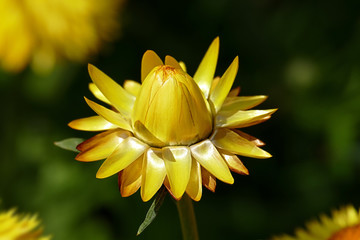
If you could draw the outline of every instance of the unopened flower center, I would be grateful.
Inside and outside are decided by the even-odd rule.
[[[344,228],[338,231],[331,236],[328,240],[359,240],[360,238],[360,224],[357,224],[357,225]]]
[[[144,80],[139,94],[135,102],[132,118],[135,135],[147,143],[152,146],[161,147],[172,145],[189,145],[205,138],[212,132],[212,117],[210,108],[200,89],[191,76],[190,76],[182,70],[166,65],[161,65],[153,69]]]

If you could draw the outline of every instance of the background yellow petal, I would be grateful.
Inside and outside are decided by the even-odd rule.
[[[274,113],[277,109],[271,109],[267,110],[248,110],[244,111],[240,110],[233,114],[228,114],[228,112],[221,112],[216,116],[215,125],[218,127],[223,127],[240,128],[248,125],[258,121],[267,117]]]
[[[184,62],[180,61],[179,64],[180,65],[182,70],[185,72],[187,72],[186,64]]]
[[[140,91],[141,85],[141,84],[136,81],[132,80],[125,80],[123,85],[125,90],[132,94],[132,95],[137,96]]]
[[[90,131],[100,131],[118,128],[118,126],[111,123],[100,116],[92,116],[90,117],[82,118],[71,121],[68,125],[70,127],[77,130]]]
[[[148,146],[139,140],[133,137],[128,137],[121,142],[115,150],[104,162],[99,169],[96,175],[97,178],[105,178],[119,172],[128,166],[143,154],[148,147]]]
[[[233,129],[231,130],[235,132],[239,135],[248,140],[252,142],[257,146],[260,147],[265,145],[265,143],[261,140],[244,132],[237,129]]]
[[[193,77],[193,78],[200,88],[204,94],[205,98],[208,98],[211,85],[211,84],[213,80],[216,68],[219,50],[219,37],[216,37],[211,44],[201,62]]]
[[[201,168],[202,184],[209,190],[213,192],[215,192],[216,184],[216,178],[209,172],[204,168],[202,166]]]
[[[220,112],[223,111],[230,111],[234,112],[240,110],[246,110],[254,107],[260,104],[265,101],[268,97],[264,95],[260,95],[256,96],[250,96],[230,97],[228,96],[225,100],[225,101],[220,110]]]
[[[240,159],[235,155],[234,154],[230,154],[220,150],[219,152],[223,157],[230,169],[235,172],[242,175],[249,175],[249,171],[248,170],[244,165]]]
[[[154,195],[159,189],[162,185],[166,176],[166,170],[164,161],[162,158],[162,153],[160,149],[149,148],[144,155],[144,160],[142,172],[141,195],[143,201],[145,202],[151,199]]]
[[[226,98],[224,104],[227,100],[228,97],[229,98],[230,98],[238,96],[238,95],[240,92],[240,88],[239,86],[235,88],[230,91],[228,95],[227,98]]]
[[[142,173],[143,155],[142,155],[122,171],[119,173],[119,177],[118,181],[119,181],[120,192],[123,197],[125,197],[129,196],[133,194],[140,188],[142,179]]]
[[[168,65],[178,69],[182,69],[181,65],[179,63],[174,57],[167,55],[165,58],[165,65]]]
[[[211,93],[209,97],[210,100],[213,104],[214,109],[216,113],[219,111],[231,88],[236,76],[238,69],[238,57],[236,57],[228,68],[225,72],[221,78],[219,82]]]
[[[202,193],[202,185],[201,168],[200,164],[194,159],[192,159],[192,163],[190,177],[189,182],[186,189],[186,193],[195,201],[199,201],[201,199]]]
[[[131,114],[134,103],[136,98],[131,94],[124,89],[118,84],[114,81],[108,76],[93,65],[89,64],[88,67],[89,73],[92,80],[103,94],[119,112],[127,116]]]
[[[111,130],[98,134],[91,138],[78,145],[77,148],[81,152],[76,156],[76,160],[89,162],[90,161],[94,161],[107,158],[123,140],[131,135],[128,131],[118,130]]]
[[[110,101],[106,98],[103,94],[95,84],[96,83],[89,83],[89,89],[96,98],[106,103],[111,105]]]
[[[235,181],[234,180],[227,165],[222,157],[210,140],[207,139],[199,143],[195,144],[190,147],[192,156],[207,170],[217,178],[222,181],[231,184]]]
[[[265,151],[256,146],[256,144],[242,137],[236,133],[228,129],[224,128],[219,128],[221,129],[218,129],[215,135],[212,140],[215,146],[221,149],[225,150],[234,154],[242,155],[244,156],[258,158],[267,158],[271,157],[271,155]]]
[[[185,191],[189,181],[191,169],[191,158],[190,149],[187,147],[177,146],[172,147],[166,147],[162,149],[163,157],[165,163],[167,175],[169,182],[171,190],[175,198],[179,200]]]
[[[146,77],[151,71],[154,67],[161,65],[163,65],[163,63],[159,56],[153,51],[151,50],[147,50],[144,54],[142,59],[141,68],[141,82],[143,82]]]
[[[87,103],[95,112],[108,121],[116,125],[120,128],[130,131],[132,131],[132,129],[130,125],[128,120],[123,117],[120,113],[115,112],[96,103],[90,100],[85,97],[85,99]]]

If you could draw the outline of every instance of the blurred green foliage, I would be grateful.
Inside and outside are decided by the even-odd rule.
[[[128,2],[121,18],[122,26],[121,38],[111,45],[106,46],[101,55],[88,60],[120,83],[125,79],[139,80],[141,56],[148,49],[154,50],[162,57],[168,54],[186,62],[189,74],[193,74],[209,44],[216,36],[220,36],[220,53],[217,74],[221,75],[235,56],[239,56],[240,66],[235,85],[241,85],[241,95],[265,94],[270,97],[260,108],[280,108],[269,122],[244,130],[267,142],[265,149],[274,155],[267,160],[241,158],[250,171],[250,176],[235,176],[235,183],[231,186],[218,182],[216,194],[205,190],[202,200],[195,205],[201,239],[266,239],[275,234],[288,233],[307,220],[340,205],[351,203],[358,207],[360,203],[360,123],[360,1],[296,1],[270,0],[236,1],[197,0],[181,2],[133,0]],[[42,77],[34,74],[29,69],[18,76],[0,72],[1,117],[0,208],[18,207],[21,212],[38,212],[44,223],[46,233],[52,234],[55,240],[91,239],[96,240],[125,239],[182,239],[175,205],[168,196],[157,219],[140,237],[134,236],[150,204],[142,202],[138,193],[128,198],[122,198],[118,192],[116,176],[102,180],[94,178],[100,162],[84,164],[74,160],[75,154],[56,147],[53,142],[70,137],[88,138],[93,134],[71,130],[66,124],[73,119],[93,115],[82,96],[92,97],[86,86],[90,81],[85,64],[62,63],[50,74]]]

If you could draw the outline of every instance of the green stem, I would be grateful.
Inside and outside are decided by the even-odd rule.
[[[183,236],[183,240],[199,240],[199,239],[196,220],[192,201],[188,196],[187,194],[184,194],[181,200],[177,201],[176,202],[177,207],[181,224],[181,227]]]

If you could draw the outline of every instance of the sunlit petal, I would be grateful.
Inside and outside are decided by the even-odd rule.
[[[142,177],[143,155],[142,155],[122,171],[119,174],[119,182],[120,192],[123,197],[125,197],[129,196],[133,194],[140,188],[142,179]]]
[[[151,71],[154,67],[161,65],[163,65],[163,63],[159,56],[153,51],[151,50],[149,50],[145,52],[142,59],[141,68],[141,82],[143,82],[146,77]]]
[[[190,150],[188,147],[177,146],[172,147],[167,147],[163,148],[163,158],[165,163],[167,175],[170,185],[171,190],[177,200],[182,196],[185,191],[189,181],[191,169],[191,160],[192,162]]]
[[[142,172],[141,194],[142,200],[146,202],[146,201],[150,200],[163,184],[166,174],[166,170],[164,161],[162,158],[162,153],[160,149],[149,148],[144,155],[144,160]]]
[[[123,85],[125,90],[132,94],[132,95],[137,96],[140,91],[141,85],[141,84],[135,81],[131,80],[125,80]]]
[[[98,114],[105,119],[113,124],[117,125],[120,128],[130,131],[132,131],[132,129],[130,125],[128,120],[127,120],[119,113],[115,112],[96,103],[90,100],[85,97],[85,99],[88,105]]]
[[[205,98],[208,98],[211,85],[214,75],[216,68],[219,50],[219,37],[218,37],[214,39],[206,53],[199,66],[193,77],[195,81],[204,94]]]
[[[268,110],[248,110],[244,111],[240,110],[233,114],[229,114],[226,112],[221,112],[216,116],[215,125],[219,127],[240,128],[248,125],[263,119],[269,116],[274,113],[277,109],[270,109]]]
[[[209,190],[213,192],[215,192],[216,184],[216,178],[209,172],[205,169],[206,168],[201,167],[202,181],[203,185]]]
[[[133,137],[128,137],[122,141],[114,151],[104,162],[99,169],[96,175],[97,178],[105,178],[117,173],[122,170],[128,166],[143,154],[148,147],[148,146],[139,140]]]
[[[96,83],[89,83],[89,89],[96,98],[110,105],[112,104],[110,102],[103,94],[95,84]]]
[[[239,110],[246,110],[254,107],[260,104],[265,101],[268,97],[264,95],[259,95],[257,96],[240,96],[230,97],[228,96],[225,101],[220,110],[220,112],[224,111],[228,111],[235,112]]]
[[[213,137],[212,141],[216,147],[225,150],[234,154],[242,155],[244,156],[258,158],[267,158],[271,157],[271,155],[265,151],[256,146],[256,144],[242,137],[236,133],[228,129],[224,128],[220,128]]]
[[[89,64],[88,67],[89,73],[92,80],[103,94],[119,112],[127,116],[131,114],[135,100],[135,97],[124,89],[118,84],[114,81],[108,76],[93,65]]]
[[[77,150],[82,151],[77,155],[75,159],[81,161],[87,162],[94,161],[107,158],[123,140],[131,135],[128,131],[120,130],[111,130],[99,134],[85,141],[77,146]]]
[[[201,199],[202,193],[202,185],[201,168],[200,164],[194,159],[193,158],[192,163],[190,177],[189,182],[186,189],[186,193],[195,201],[199,201]]]
[[[209,97],[209,99],[212,103],[215,111],[217,113],[220,109],[231,88],[236,76],[238,69],[238,57],[236,57],[221,78],[219,82],[211,93]]]
[[[237,134],[246,139],[252,142],[257,146],[260,147],[265,145],[265,143],[259,139],[244,132],[237,129],[233,129],[231,130],[237,133]]]
[[[167,55],[165,58],[165,65],[168,65],[178,69],[182,69],[181,65],[179,63],[176,59],[171,56]]]
[[[182,70],[185,72],[187,72],[186,64],[184,62],[180,61],[179,64],[180,65]]]
[[[242,175],[249,175],[249,172],[242,162],[237,156],[233,154],[229,154],[225,152],[220,150],[219,152],[223,157],[230,169],[235,172]]]
[[[92,116],[90,117],[82,118],[71,121],[68,125],[69,126],[74,129],[78,130],[87,131],[100,131],[118,128],[118,126],[111,123],[100,116]]]
[[[190,147],[192,155],[200,164],[217,178],[222,181],[231,184],[235,181],[234,180],[231,174],[227,165],[222,157],[210,140],[207,139],[199,143],[195,144]]]

